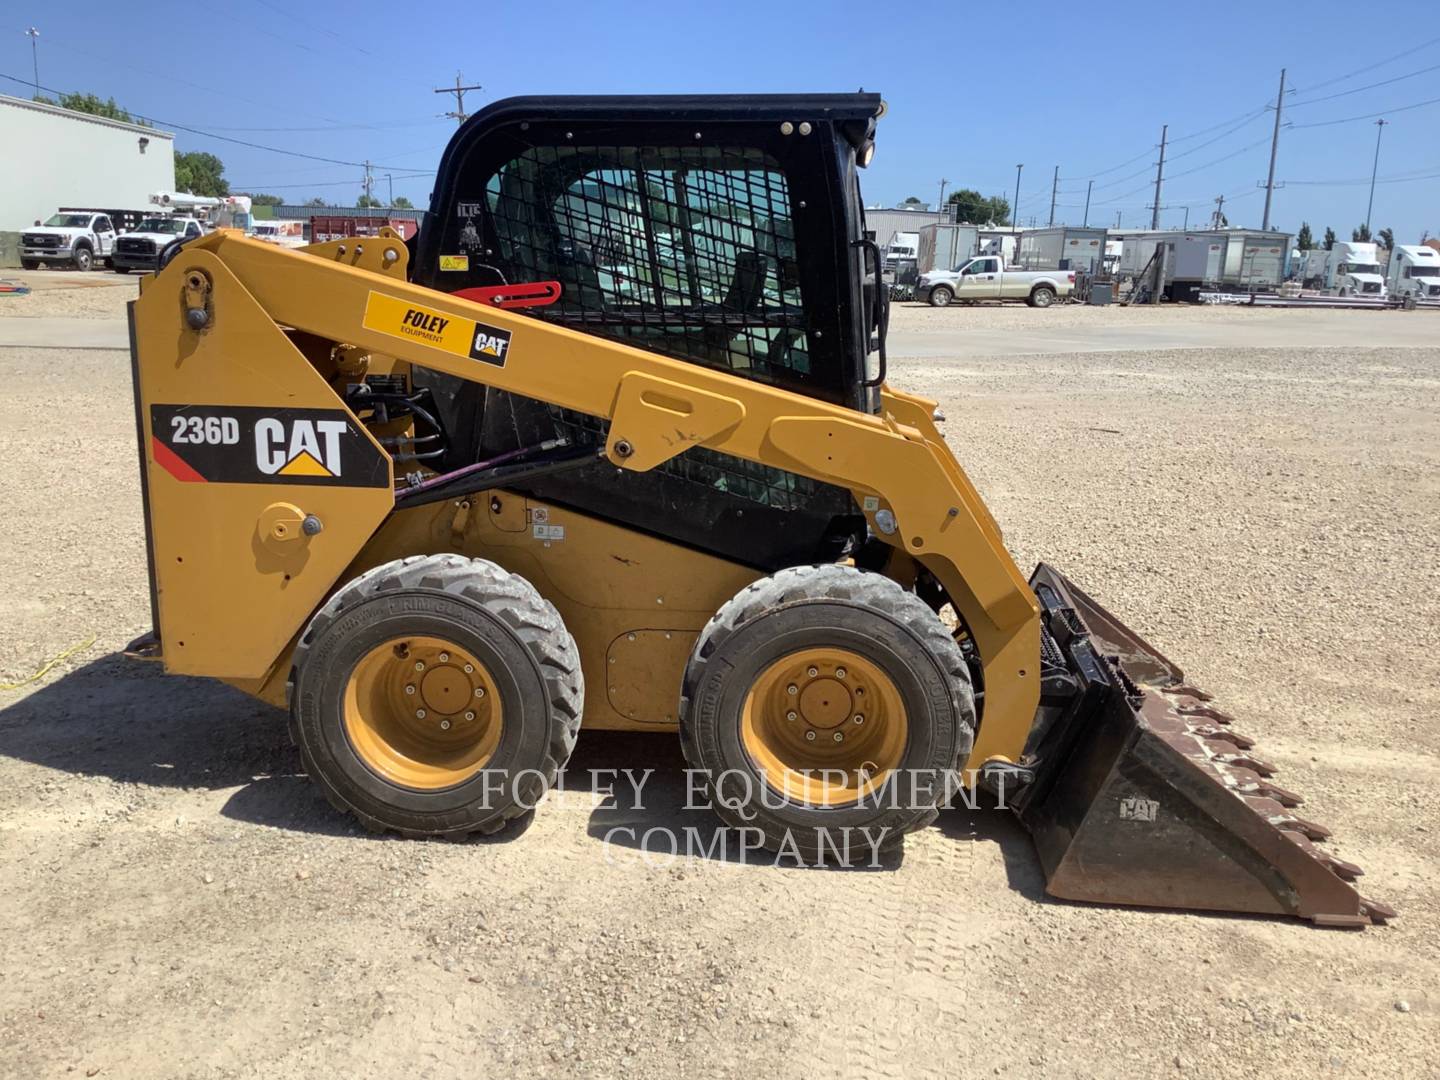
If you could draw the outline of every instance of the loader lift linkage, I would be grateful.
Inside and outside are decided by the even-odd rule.
[[[992,517],[937,429],[934,403],[884,382],[885,303],[874,245],[866,241],[856,172],[873,153],[879,98],[856,96],[511,99],[472,117],[446,151],[427,221],[413,253],[392,231],[289,250],[222,234],[176,248],[131,308],[132,346],[156,637],[142,652],[174,672],[218,677],[289,710],[304,764],[333,803],[370,826],[416,836],[493,832],[520,815],[562,768],[580,727],[675,731],[722,817],[822,859],[832,831],[875,827],[890,845],[932,819],[957,780],[1000,787],[1034,838],[1052,895],[1108,903],[1297,915],[1325,925],[1368,925],[1394,914],[1353,889],[1358,869],[1317,847],[1326,831],[1290,812],[1297,801],[1180,670],[1049,565],[1022,577]],[[775,790],[785,805],[759,815],[747,779]]]

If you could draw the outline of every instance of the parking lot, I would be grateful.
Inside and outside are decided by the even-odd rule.
[[[337,815],[303,776],[282,715],[214,682],[167,677],[118,653],[150,624],[124,308],[136,284],[113,274],[7,273],[36,291],[0,299],[0,445],[6,515],[0,683],[17,684],[65,654],[44,676],[0,693],[0,887],[0,1076],[556,1075],[601,1076],[1416,1076],[1440,1071],[1440,807],[1440,666],[1433,640],[1440,617],[1440,312],[1252,311],[1233,308],[894,308],[890,341],[891,381],[940,400],[947,437],[997,518],[1021,567],[1052,561],[1171,656],[1216,697],[1335,838],[1331,849],[1365,868],[1364,891],[1400,909],[1394,924],[1361,932],[1320,931],[1297,922],[1092,907],[1049,900],[1028,837],[1005,813],[950,809],[881,870],[840,871],[672,858],[603,840],[614,826],[710,826],[708,815],[683,809],[680,753],[671,737],[583,734],[566,783],[523,829],[494,842],[451,844],[374,839]],[[588,785],[589,770],[638,765],[656,770],[641,811],[620,776],[611,795]]]

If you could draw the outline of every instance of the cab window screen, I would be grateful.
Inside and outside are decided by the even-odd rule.
[[[557,279],[564,286],[561,301],[537,314],[638,346],[765,381],[785,381],[811,373],[790,191],[780,165],[762,150],[718,147],[535,146],[502,165],[487,182],[485,208],[496,246],[492,258],[508,281]]]

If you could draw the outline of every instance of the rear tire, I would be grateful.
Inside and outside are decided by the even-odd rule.
[[[1028,301],[1029,305],[1035,308],[1048,308],[1056,300],[1056,293],[1051,287],[1042,285],[1035,288],[1031,293]]]
[[[446,554],[411,557],[378,566],[341,588],[313,617],[297,645],[290,682],[291,730],[306,769],[336,808],[354,814],[367,828],[412,837],[448,837],[494,833],[534,808],[574,749],[583,706],[583,679],[576,645],[556,611],[526,580],[484,560]]]
[[[72,259],[75,269],[81,272],[87,272],[93,267],[93,252],[87,247],[81,246],[76,249]]]
[[[731,828],[760,831],[765,847],[799,855],[803,861],[862,861],[899,845],[903,835],[930,823],[954,791],[973,742],[975,711],[968,667],[958,646],[935,613],[920,598],[881,575],[837,565],[790,568],[752,584],[721,608],[699,637],[684,675],[680,716],[681,745],[689,767],[702,773],[715,813]]]
[[[942,285],[933,288],[930,293],[928,301],[932,307],[945,307],[949,305],[954,298],[954,292],[950,287]]]

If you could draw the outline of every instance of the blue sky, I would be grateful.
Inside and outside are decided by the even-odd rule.
[[[375,161],[379,195],[404,194],[420,206],[428,200],[430,175],[455,124],[441,116],[454,99],[431,92],[460,72],[485,89],[465,99],[471,110],[494,98],[527,93],[619,93],[880,90],[888,101],[875,162],[862,178],[867,203],[936,198],[940,181],[1012,196],[1017,162],[1024,162],[1019,216],[1048,219],[1052,169],[1060,165],[1059,219],[1080,223],[1087,178],[1094,178],[1091,223],[1148,221],[1160,126],[1171,131],[1162,224],[1204,221],[1221,193],[1232,224],[1259,226],[1275,94],[1282,65],[1291,79],[1279,158],[1273,223],[1292,232],[1303,220],[1346,236],[1365,216],[1378,112],[1386,115],[1372,227],[1393,227],[1400,243],[1440,230],[1440,17],[1430,3],[1289,5],[1219,1],[1200,7],[1147,4],[899,5],[733,0],[702,5],[637,3],[455,4],[261,0],[157,3],[9,3],[0,18],[0,74],[31,79],[29,25],[38,27],[41,85],[113,96],[133,112],[230,138],[346,162]],[[176,146],[219,154],[234,188],[276,192],[299,201],[318,195],[353,205],[361,169],[255,149],[181,131]],[[0,79],[0,92],[24,95],[27,88]]]

